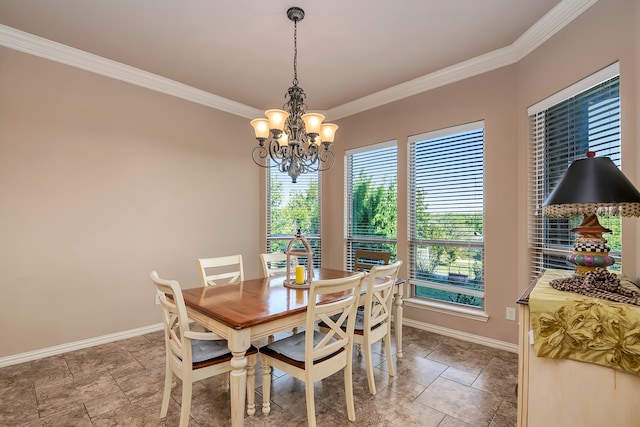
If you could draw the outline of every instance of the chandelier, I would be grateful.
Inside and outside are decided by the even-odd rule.
[[[258,145],[253,149],[252,158],[257,165],[265,168],[276,167],[282,172],[287,172],[295,184],[299,175],[310,172],[323,171],[330,169],[335,161],[334,154],[330,150],[338,126],[330,123],[323,123],[324,115],[316,113],[307,113],[307,108],[304,102],[306,95],[302,88],[298,86],[297,71],[297,23],[303,19],[305,14],[301,8],[292,7],[287,10],[287,17],[294,22],[294,38],[293,81],[285,96],[286,101],[282,109],[270,109],[264,112],[267,118],[254,119],[250,122],[254,129]]]

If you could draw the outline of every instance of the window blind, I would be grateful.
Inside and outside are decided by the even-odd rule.
[[[296,183],[292,183],[290,177],[285,173],[281,173],[275,168],[267,168],[266,211],[267,252],[281,252],[286,250],[288,244],[299,228],[309,242],[314,253],[313,260],[314,267],[321,267],[321,193],[319,172],[313,172],[300,175]],[[304,259],[299,259],[300,264],[307,261]]]
[[[356,249],[366,249],[384,251],[391,251],[393,261],[396,256],[397,230],[397,144],[395,140],[347,151],[346,156],[345,205],[348,207],[346,211],[347,236],[346,240],[347,268],[353,269],[353,259]]]
[[[582,218],[546,218],[541,215],[541,209],[544,201],[557,184],[570,164],[576,159],[585,158],[587,151],[595,151],[597,156],[609,156],[617,166],[621,167],[619,77],[617,63],[596,74],[597,84],[592,76],[563,91],[563,99],[555,98],[554,104],[544,100],[539,108],[533,107],[529,110],[531,141],[529,173],[529,247],[532,280],[547,268],[570,269],[575,268],[565,260],[571,252],[576,235],[570,230],[580,224]],[[618,268],[621,256],[620,217],[599,218],[602,225],[612,230],[611,237],[605,235],[612,249],[611,255],[618,259]]]
[[[409,137],[409,188],[410,256],[409,273],[415,296],[482,308],[484,296],[483,275],[483,246],[484,122],[476,122],[438,131]]]

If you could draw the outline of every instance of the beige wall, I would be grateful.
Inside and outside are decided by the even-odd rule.
[[[178,279],[185,288],[199,285],[196,258],[237,253],[244,255],[246,276],[255,278],[261,273],[258,260],[259,200],[259,170],[249,158],[254,138],[246,119],[36,57],[0,47],[0,280],[2,291],[0,357],[160,323],[160,316],[149,274],[155,268],[162,277]]]
[[[527,217],[528,107],[617,60],[621,63],[623,123],[623,169],[634,182],[638,183],[637,129],[635,119],[638,100],[636,94],[635,53],[640,40],[634,30],[640,23],[636,10],[639,0],[601,0],[519,63],[347,118],[340,120],[339,147],[347,149],[393,139],[398,141],[400,163],[399,182],[399,232],[398,257],[408,261],[406,226],[407,178],[406,174],[407,136],[478,120],[485,120],[485,274],[486,310],[491,318],[486,323],[415,308],[405,308],[405,316],[418,321],[512,343],[517,343],[517,323],[505,320],[505,307],[514,307],[516,300],[529,283],[527,244]],[[343,229],[343,187],[344,153],[340,151],[339,171],[326,174],[323,188],[325,225],[323,236],[325,263],[337,267],[343,265],[343,235],[335,231]],[[638,276],[633,260],[637,260],[637,219],[630,219],[624,223],[624,251],[626,260],[625,273],[633,277]]]
[[[195,257],[243,253],[247,277],[259,276],[258,254],[264,242],[261,221],[264,201],[262,171],[249,159],[253,141],[247,120],[155,92],[0,47],[0,283],[3,297],[0,357],[7,356],[158,323],[159,315],[148,274],[154,268],[163,276],[177,279],[186,287],[198,286]],[[336,145],[337,164],[323,179],[323,264],[329,267],[343,267],[343,208],[344,170],[342,150],[394,139],[399,146],[399,256],[407,261],[406,209],[407,191],[407,136],[478,120],[486,121],[486,199],[485,250],[488,323],[484,323],[407,307],[406,318],[511,343],[517,342],[517,323],[505,320],[505,307],[513,304],[528,282],[526,219],[527,152],[528,140],[527,107],[618,59],[621,63],[623,116],[623,170],[636,184],[640,180],[637,120],[640,85],[640,0],[601,0],[520,63],[340,120]],[[637,218],[624,222],[625,259],[636,260],[625,264],[626,273],[638,278],[640,256]]]

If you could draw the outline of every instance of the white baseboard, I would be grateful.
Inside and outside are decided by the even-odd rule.
[[[510,352],[517,353],[518,351],[518,345],[511,343],[497,340],[456,330],[417,321],[405,317],[403,320],[403,326],[407,326],[426,331],[467,341]]]
[[[164,327],[161,322],[153,325],[87,339],[28,352],[13,355],[0,358],[0,368],[56,355],[63,353],[129,338],[160,330]],[[411,319],[403,318],[403,325],[471,342],[506,351],[517,353],[518,349],[517,344],[510,343],[472,334],[417,321]]]
[[[156,324],[101,336],[78,341],[41,349],[0,358],[0,368],[21,363],[35,360],[76,350],[129,338],[161,330],[164,328],[161,322]]]

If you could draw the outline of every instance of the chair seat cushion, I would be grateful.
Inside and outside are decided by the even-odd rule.
[[[304,362],[305,358],[305,332],[302,332],[274,342],[266,346],[261,347],[259,351],[266,354],[275,353],[297,362]],[[313,341],[315,346],[322,340],[325,335],[319,332],[314,330],[314,336]],[[335,341],[335,338],[330,338],[329,343]],[[315,363],[318,360],[314,360]]]
[[[229,349],[227,340],[197,340],[191,340],[192,350],[192,360],[193,368],[197,369],[221,363],[228,362],[233,357]],[[258,352],[257,348],[251,345],[244,355],[249,356]]]
[[[227,340],[197,340],[191,340],[192,352],[192,360],[194,364],[197,363],[202,362],[220,357],[230,353],[228,346]]]
[[[364,328],[364,312],[357,311],[354,329],[354,333],[359,334],[357,335],[362,335]],[[335,315],[330,317],[334,322],[338,320],[340,315]],[[319,325],[321,327],[328,327],[324,322],[320,322]],[[382,324],[377,324],[372,327],[373,330],[377,328]],[[346,320],[342,326],[344,330],[346,327]]]

